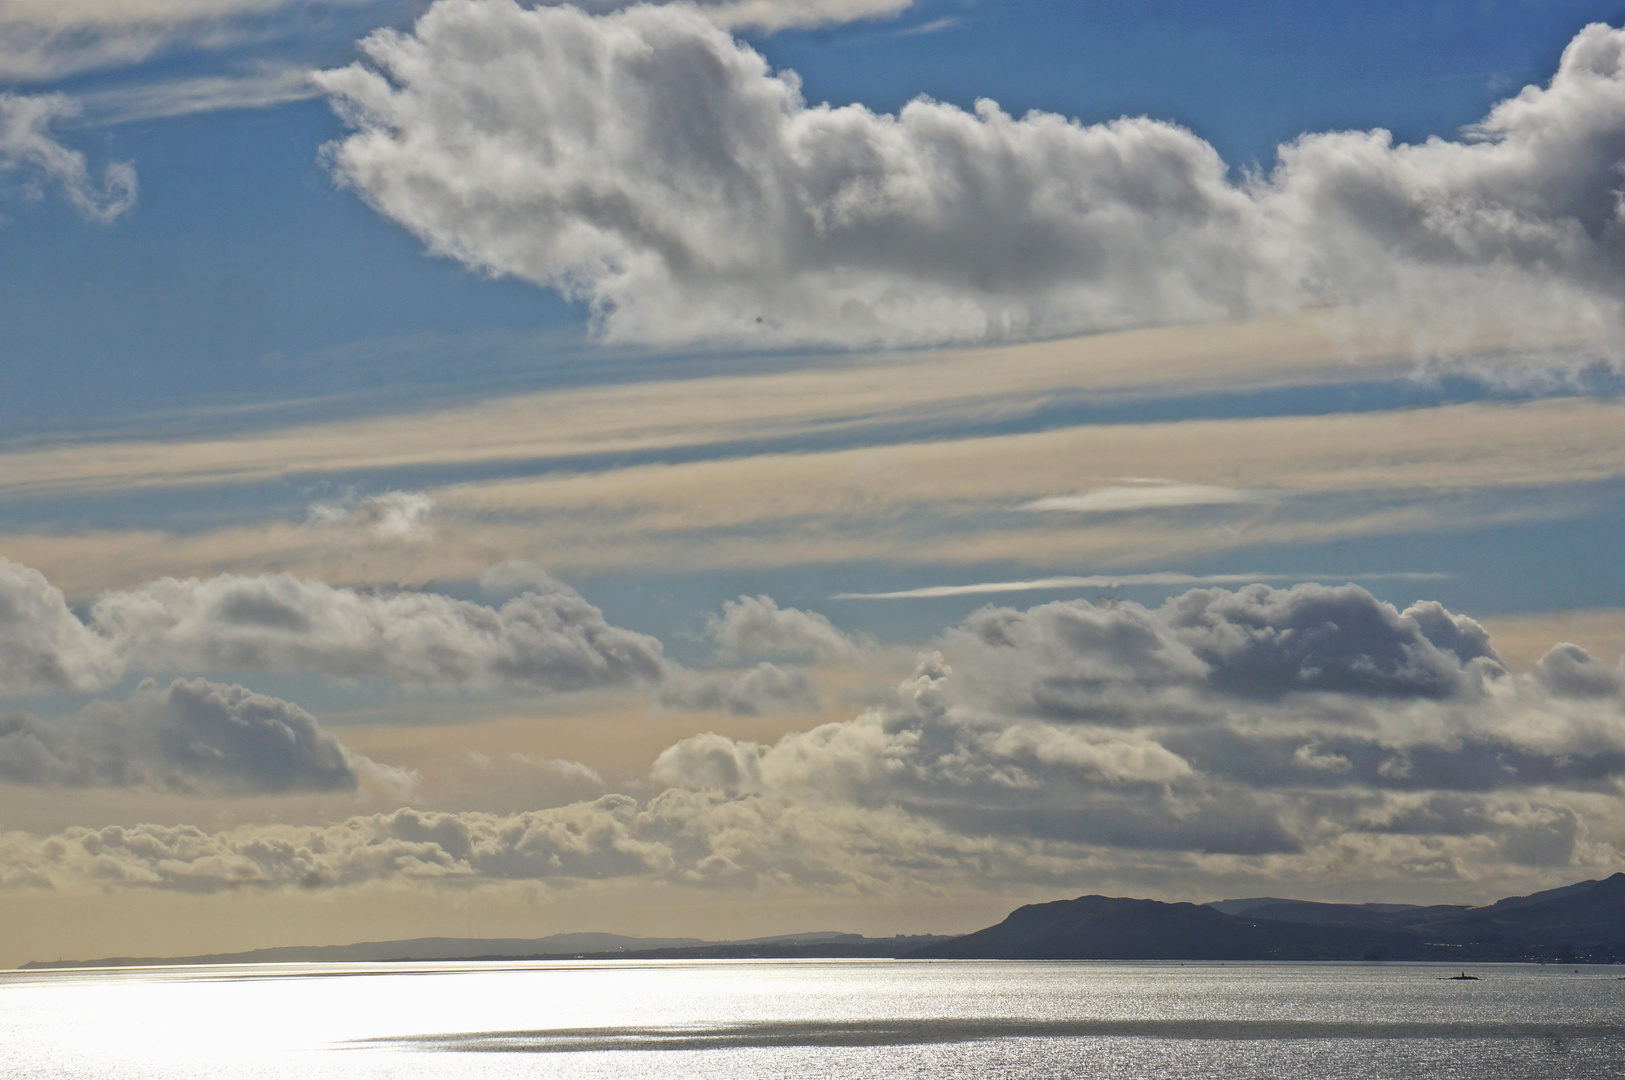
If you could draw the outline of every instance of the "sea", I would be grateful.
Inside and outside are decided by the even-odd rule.
[[[0,1078],[179,1078],[688,1078],[779,1077],[810,1078],[1310,1078],[1314,1080],[1625,1077],[1625,967],[1484,964],[1458,970],[1425,964],[910,961],[868,960],[600,962],[560,960],[539,962],[239,965],[0,972]]]

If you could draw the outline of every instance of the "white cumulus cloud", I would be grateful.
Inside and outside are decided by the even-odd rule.
[[[1491,327],[1533,339],[1620,328],[1623,224],[1616,194],[1625,121],[1625,31],[1590,25],[1570,43],[1551,82],[1498,104],[1465,138],[1397,146],[1386,131],[1307,134],[1282,147],[1273,172],[1235,182],[1213,147],[1180,126],[1142,118],[1088,125],[1046,112],[1014,117],[987,100],[971,111],[920,98],[893,115],[806,102],[794,73],[772,71],[762,57],[689,6],[639,7],[597,16],[568,7],[527,9],[509,0],[439,0],[409,33],[382,31],[363,43],[370,61],[316,76],[353,132],[329,149],[334,174],[440,254],[488,272],[525,278],[586,303],[606,338],[661,343],[699,340],[854,345],[997,339],[1249,315],[1335,300],[1426,323],[1425,348],[1462,342]]]

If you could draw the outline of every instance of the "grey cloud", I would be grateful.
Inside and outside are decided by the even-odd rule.
[[[341,678],[382,679],[406,685],[464,687],[505,687],[558,692],[659,682],[667,666],[658,640],[610,625],[599,610],[559,583],[529,591],[495,608],[436,594],[405,592],[373,594],[283,575],[244,577],[225,575],[205,580],[164,579],[135,590],[103,594],[91,608],[90,627],[117,646],[130,664],[150,670],[188,668],[319,672]]]
[[[724,601],[722,614],[711,618],[707,630],[725,656],[828,660],[851,656],[858,652],[858,643],[839,630],[822,614],[791,608],[780,608],[772,598],[765,596],[740,596],[736,601]]]
[[[1527,882],[1563,867],[1603,865],[1625,847],[1619,792],[1625,776],[1625,704],[1618,696],[1567,693],[1559,675],[1505,672],[1480,626],[1433,603],[1400,611],[1355,588],[1308,585],[1290,589],[1195,590],[1158,608],[1076,602],[980,611],[947,634],[887,698],[853,718],[786,735],[771,745],[706,733],[671,745],[628,794],[513,817],[404,811],[304,829],[265,827],[217,834],[108,830],[0,838],[3,879],[78,888],[97,880],[160,888],[335,887],[372,881],[563,881],[629,876],[709,887],[878,891],[1026,882],[1073,882],[1086,873],[1126,874],[1135,867],[1284,879],[1333,867],[1364,881],[1410,882],[1419,875]],[[1564,661],[1584,669],[1588,659],[1559,649]]]
[[[1462,140],[1396,146],[1386,131],[1307,134],[1281,148],[1273,171],[1235,185],[1214,148],[1182,127],[1140,118],[1090,126],[1036,111],[1016,119],[984,100],[971,112],[921,98],[891,116],[806,103],[794,73],[779,73],[693,9],[637,7],[597,17],[568,8],[523,9],[505,0],[439,0],[410,34],[377,33],[364,44],[371,61],[316,76],[353,133],[329,149],[334,174],[440,254],[490,272],[527,279],[589,304],[607,338],[646,341],[826,342],[845,346],[993,339],[1250,315],[1336,301],[1415,317],[1417,350],[1449,352],[1491,328],[1537,344],[1589,328],[1617,343],[1621,326],[1622,228],[1615,197],[1625,122],[1625,32],[1590,25],[1570,43],[1550,84],[1502,102]]]
[[[1600,698],[1625,696],[1625,666],[1609,666],[1594,658],[1581,647],[1566,643],[1557,644],[1537,662],[1533,670],[1534,678],[1554,695],[1569,698]]]
[[[1514,798],[1492,802],[1479,797],[1448,793],[1428,795],[1423,801],[1388,807],[1376,819],[1362,823],[1364,828],[1383,833],[1470,838],[1482,837],[1491,842],[1496,855],[1517,866],[1543,868],[1568,866],[1573,860],[1582,826],[1581,819],[1572,808],[1536,800]]]
[[[83,154],[66,147],[51,134],[52,124],[79,113],[79,105],[61,94],[24,96],[0,92],[0,180],[20,176],[24,184],[36,189],[43,184],[54,185],[81,216],[106,225],[133,208],[137,195],[137,176],[132,164],[119,162],[106,164],[100,185],[93,180]],[[7,10],[37,5],[6,5]]]
[[[752,715],[817,706],[815,683],[804,673],[765,662],[739,673],[695,672],[667,659],[659,640],[610,624],[599,609],[531,563],[501,563],[482,576],[482,588],[511,598],[496,608],[435,593],[362,591],[280,574],[161,581],[99,596],[82,622],[58,591],[36,570],[0,561],[0,697],[55,690],[95,691],[132,670],[153,672],[215,670],[319,673],[343,680],[380,680],[404,687],[555,693],[624,687],[649,687],[668,707]],[[389,496],[332,512],[336,524],[397,535],[401,528],[418,528],[420,503]],[[818,629],[817,621],[798,612],[777,612],[796,627]]]
[[[1455,693],[1471,675],[1467,665],[1482,659],[1476,671],[1493,675],[1503,671],[1483,629],[1470,620],[1454,618],[1435,603],[1401,613],[1357,586],[1301,585],[1285,591],[1255,584],[1236,591],[1194,590],[1168,602],[1161,614],[1179,639],[1212,668],[1213,683],[1227,692],[1266,696],[1298,691],[1324,690],[1363,694],[1442,697]]]
[[[780,797],[875,810],[886,806],[959,836],[1020,848],[1053,844],[1233,857],[1310,857],[1348,832],[1424,835],[1365,822],[1375,809],[1442,792],[1476,809],[1460,830],[1439,826],[1467,861],[1497,857],[1528,866],[1532,857],[1502,819],[1523,792],[1546,791],[1555,800],[1600,797],[1617,813],[1617,784],[1625,775],[1625,714],[1616,698],[1564,705],[1536,676],[1513,676],[1501,666],[1482,626],[1429,601],[1400,612],[1357,588],[1305,585],[1290,589],[1194,590],[1154,611],[1132,604],[1055,603],[1023,611],[984,608],[950,633],[889,701],[846,723],[831,724],[764,746],[707,735],[681,742],[662,755],[651,778],[659,784],[736,801]]]
[[[1616,778],[1625,777],[1625,743],[1586,746],[1580,742],[1563,752],[1545,753],[1490,733],[1456,738],[1444,744],[1414,743],[1398,748],[1370,733],[1338,731],[1330,724],[1311,736],[1277,733],[1245,733],[1219,726],[1161,733],[1158,742],[1206,776],[1228,780],[1256,790],[1271,788],[1473,792],[1547,786],[1573,790],[1611,790]]]
[[[804,672],[783,668],[765,661],[739,674],[695,672],[670,666],[658,698],[662,705],[694,711],[725,711],[738,715],[753,715],[816,708],[819,702],[819,695],[811,679]]]
[[[73,716],[45,719],[21,713],[0,717],[0,780],[16,784],[75,787],[151,787],[183,792],[203,791],[232,794],[354,790],[363,772],[380,775],[380,767],[348,750],[309,714],[293,704],[234,686],[178,679],[165,689],[147,681],[122,702],[94,702]]]
[[[491,596],[500,597],[511,597],[530,591],[545,593],[566,588],[540,566],[524,560],[508,560],[490,567],[480,575],[479,584],[482,591]]]
[[[62,591],[49,584],[43,574],[0,557],[0,693],[16,695],[55,690],[93,690],[116,678],[122,668],[111,643],[83,625],[68,606]]]

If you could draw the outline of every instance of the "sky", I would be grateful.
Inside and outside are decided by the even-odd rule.
[[[421,936],[533,936],[581,930],[726,938],[826,929],[876,934],[972,931],[1023,903],[1085,894],[1476,903],[1617,872],[1625,861],[1625,442],[1625,10],[1582,1],[1058,3],[1029,0],[763,0],[570,6],[502,0],[0,0],[0,961],[178,954]]]

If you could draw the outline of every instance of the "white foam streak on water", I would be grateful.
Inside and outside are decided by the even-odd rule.
[[[1449,972],[1430,965],[1060,963],[837,961],[290,965],[0,973],[0,1077],[269,1077],[704,1077],[1251,1077],[1312,1075],[1322,1080],[1392,1077],[1614,1077],[1625,1073],[1625,984],[1619,968],[1479,967],[1479,982],[1444,981]]]

